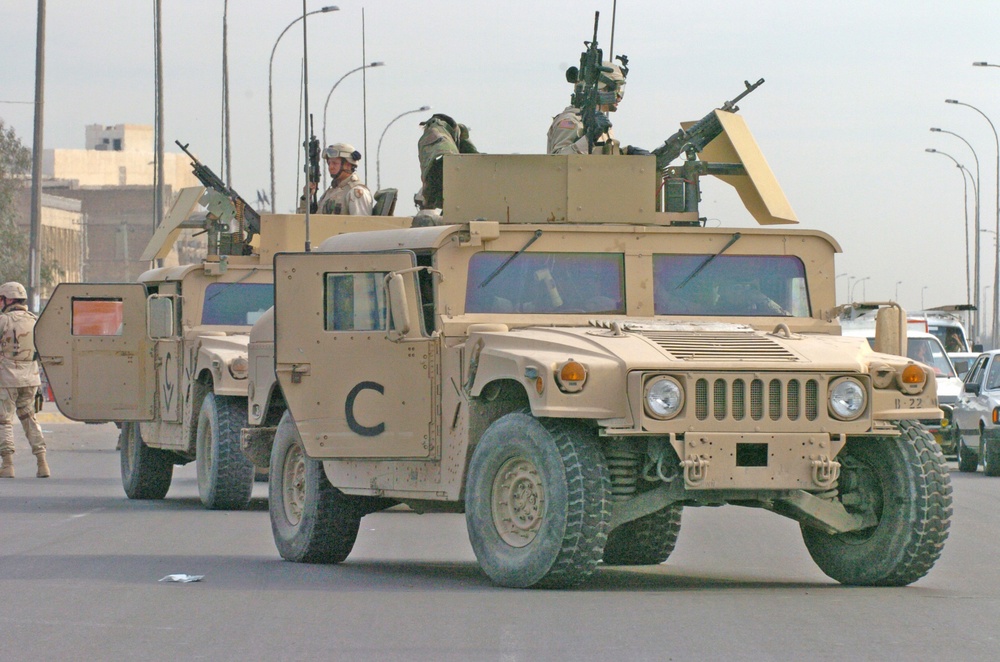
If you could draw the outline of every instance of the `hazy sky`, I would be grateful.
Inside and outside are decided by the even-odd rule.
[[[618,1],[614,51],[631,57],[626,99],[612,121],[622,143],[654,148],[685,120],[697,119],[741,90],[745,79],[767,81],[740,105],[743,114],[804,227],[828,232],[840,242],[838,297],[845,300],[849,278],[856,298],[882,299],[896,296],[909,309],[966,301],[963,176],[948,158],[923,151],[929,146],[947,152],[975,172],[973,153],[956,137],[928,132],[933,125],[957,133],[970,142],[979,155],[983,228],[996,229],[997,146],[988,122],[972,109],[943,103],[949,97],[976,106],[1000,126],[1000,68],[972,67],[973,60],[1000,64],[1000,4],[995,0],[703,0],[699,2]],[[384,128],[399,114],[426,104],[467,124],[480,151],[495,153],[542,153],[550,118],[567,105],[570,89],[563,76],[592,34],[594,10],[601,11],[600,43],[609,52],[612,1],[342,0],[339,12],[309,16],[309,107],[321,132],[323,103],[336,79],[366,61],[383,60],[387,66],[367,71],[367,145],[365,149],[361,73],[349,76],[332,95],[327,120],[327,140],[352,142],[365,154],[369,186],[376,187],[376,150]],[[47,0],[45,147],[83,149],[86,124],[153,124],[153,0]],[[220,170],[223,0],[163,0],[165,131],[168,148],[179,138],[216,171]],[[228,13],[234,187],[252,202],[258,189],[268,190],[268,62],[278,34],[303,10],[298,1],[229,0]],[[31,146],[32,105],[5,103],[33,99],[37,2],[30,0],[1,0],[0,116]],[[283,37],[274,56],[274,81],[278,212],[294,205],[300,142],[301,22]],[[381,149],[381,184],[401,189],[397,213],[408,214],[420,181],[416,145],[427,112],[404,116],[387,131]],[[726,225],[753,225],[728,186],[707,179],[701,213]],[[994,279],[994,234],[982,234],[983,294]],[[365,10],[365,49],[362,53],[362,6]],[[310,11],[325,4],[309,0]]]

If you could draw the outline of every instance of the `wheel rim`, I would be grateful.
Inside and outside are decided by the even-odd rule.
[[[133,436],[135,433],[133,427],[129,424],[129,430],[124,436],[122,452],[125,461],[125,465],[129,474],[130,474],[134,471],[135,461],[134,452],[135,454],[135,441]]]
[[[520,548],[528,545],[535,539],[545,515],[545,495],[544,486],[537,468],[530,460],[522,457],[514,457],[507,460],[496,474],[493,482],[491,502],[494,524],[501,539],[511,546]]]
[[[282,469],[282,482],[283,504],[285,516],[289,523],[297,526],[301,520],[306,498],[305,489],[305,458],[299,445],[292,445],[285,456]]]

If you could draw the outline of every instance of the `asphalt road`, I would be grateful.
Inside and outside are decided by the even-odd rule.
[[[281,561],[272,543],[264,483],[256,485],[251,508],[240,512],[208,512],[199,505],[193,465],[179,468],[165,501],[128,501],[120,486],[115,426],[45,423],[53,478],[34,479],[33,459],[19,430],[15,480],[0,480],[0,659],[7,660],[630,660],[993,660],[1000,657],[1000,570],[995,549],[1000,539],[1000,479],[954,473],[955,509],[944,556],[926,578],[906,588],[851,588],[830,581],[811,563],[795,523],[766,512],[731,507],[686,510],[678,548],[666,565],[641,569],[601,568],[588,586],[576,591],[509,590],[493,587],[477,567],[460,515],[421,515],[394,511],[365,517],[354,553],[340,566],[308,566]],[[198,583],[162,583],[158,579],[176,572],[204,576]]]

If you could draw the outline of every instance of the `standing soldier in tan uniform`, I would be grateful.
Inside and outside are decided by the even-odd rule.
[[[327,162],[332,181],[329,188],[310,211],[319,214],[354,215],[373,215],[374,199],[370,191],[354,173],[363,155],[352,146],[345,143],[335,143],[324,150],[322,156]],[[311,181],[306,192],[309,199],[315,191],[316,184]],[[304,200],[300,206],[300,213],[304,212]]]
[[[46,448],[41,429],[35,417],[34,402],[36,392],[41,383],[38,364],[34,358],[34,328],[36,317],[26,307],[27,292],[21,283],[11,281],[0,286],[0,362],[0,459],[0,478],[14,478],[13,456],[15,451],[13,432],[13,417],[16,413],[37,461],[37,478],[50,477],[50,472],[46,459]]]

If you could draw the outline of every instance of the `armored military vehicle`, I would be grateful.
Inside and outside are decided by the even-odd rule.
[[[363,516],[401,502],[419,513],[464,512],[472,545],[483,571],[497,584],[513,587],[568,587],[585,581],[598,565],[661,564],[675,549],[683,507],[733,505],[763,508],[799,522],[807,549],[823,571],[843,584],[906,585],[926,575],[942,551],[951,515],[951,486],[941,451],[918,421],[940,417],[933,373],[904,356],[905,312],[893,305],[880,312],[875,350],[862,338],[841,336],[834,288],[838,243],[824,232],[773,227],[796,220],[740,116],[719,110],[712,113],[719,130],[680,166],[661,168],[655,156],[462,155],[445,157],[442,225],[331,236],[313,252],[275,255],[275,307],[255,324],[249,337],[250,425],[243,435],[244,449],[259,462],[270,455],[270,518],[279,555],[298,562],[338,563],[350,554]],[[761,228],[706,227],[697,212],[698,175],[711,173],[734,185]]]
[[[182,190],[143,255],[144,260],[163,259],[184,228],[204,230],[208,236],[207,256],[201,263],[152,269],[142,274],[136,283],[62,283],[55,289],[36,326],[36,346],[60,411],[71,419],[90,422],[114,421],[120,425],[121,475],[127,497],[134,499],[163,499],[170,488],[174,465],[196,461],[200,499],[210,509],[240,509],[249,503],[256,469],[240,449],[240,431],[247,422],[247,342],[251,326],[273,303],[272,255],[277,251],[303,247],[306,235],[304,219],[301,215],[268,215],[255,219],[252,228],[229,230],[235,214],[231,199],[217,191],[196,187]],[[321,237],[357,229],[398,227],[411,221],[403,218],[312,216],[312,234]],[[199,200],[208,211],[197,212]]]

